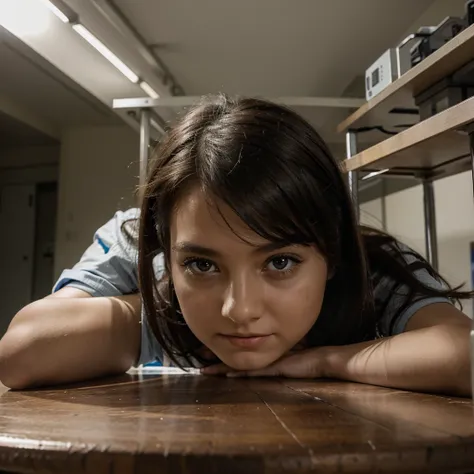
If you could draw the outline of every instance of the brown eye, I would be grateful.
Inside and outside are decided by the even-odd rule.
[[[289,262],[290,264],[290,259],[286,257],[282,256],[281,257],[277,257],[273,259],[270,263],[274,268],[275,269],[279,271],[285,270],[288,264]]]
[[[201,272],[209,272],[212,268],[214,265],[210,262],[206,260],[197,260],[194,264],[196,269]]]
[[[217,266],[211,261],[206,259],[200,258],[191,258],[186,260],[183,264],[187,272],[196,275],[210,274],[218,271]]]
[[[301,260],[295,257],[287,255],[278,255],[273,257],[269,260],[267,265],[267,269],[274,272],[285,273],[291,272],[293,270],[301,263]]]

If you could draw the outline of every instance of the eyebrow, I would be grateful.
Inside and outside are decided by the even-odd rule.
[[[213,249],[198,245],[191,242],[183,241],[184,242],[179,242],[172,246],[172,250],[176,252],[193,253],[209,257],[215,258],[221,256],[219,252]],[[255,253],[267,253],[292,245],[287,243],[275,242],[271,242],[260,246],[255,246]]]

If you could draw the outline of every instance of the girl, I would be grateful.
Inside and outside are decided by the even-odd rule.
[[[0,346],[0,380],[14,388],[75,380],[127,370],[131,366],[167,357],[178,366],[205,366],[202,373],[241,376],[329,377],[412,390],[441,392],[466,396],[470,394],[469,319],[452,302],[472,295],[451,288],[423,258],[390,236],[357,225],[349,195],[336,162],[315,130],[294,112],[274,104],[254,99],[231,99],[223,96],[208,99],[188,112],[161,143],[153,160],[142,200],[138,243],[138,272],[133,227],[134,210],[118,215],[98,232],[95,243],[77,267],[64,273],[57,286],[55,295],[27,306],[16,315]]]

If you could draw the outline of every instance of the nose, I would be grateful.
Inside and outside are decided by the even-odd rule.
[[[222,309],[222,315],[238,325],[245,325],[252,321],[260,319],[263,308],[263,294],[264,290],[258,282],[248,276],[241,276],[230,281],[225,294]]]

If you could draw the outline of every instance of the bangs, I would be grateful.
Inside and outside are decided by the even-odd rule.
[[[210,206],[214,207],[233,233],[248,244],[253,245],[244,236],[240,235],[226,219],[222,210],[219,206],[219,202],[224,203],[255,233],[267,241],[289,245],[315,245],[331,266],[336,263],[339,235],[336,216],[338,209],[331,209],[324,190],[315,189],[314,181],[304,169],[296,173],[293,168],[291,172],[283,166],[275,166],[275,160],[271,160],[274,167],[270,169],[264,164],[269,161],[262,154],[258,157],[261,167],[252,162],[252,173],[248,172],[248,161],[256,157],[246,158],[245,151],[241,148],[238,159],[232,164],[232,160],[213,157],[221,165],[217,168],[211,165],[214,160],[209,159],[204,162],[210,166],[202,166],[198,180]],[[223,166],[223,162],[227,162],[227,166]]]

